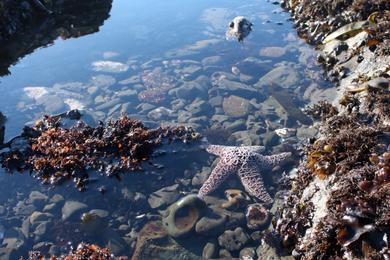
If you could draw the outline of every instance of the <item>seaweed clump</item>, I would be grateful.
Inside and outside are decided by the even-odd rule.
[[[372,259],[387,259],[390,255],[390,247],[388,239],[390,232],[390,126],[387,122],[389,105],[385,97],[390,92],[369,89],[367,96],[356,104],[354,96],[342,99],[343,106],[347,108],[343,112],[332,114],[329,106],[321,104],[316,107],[317,115],[322,115],[321,138],[305,146],[304,151],[305,155],[296,175],[290,179],[290,192],[282,208],[278,213],[278,219],[275,226],[280,238],[281,245],[289,252],[304,259],[330,259],[346,257]]]
[[[120,173],[131,171],[142,170],[142,162],[150,159],[155,149],[159,146],[177,141],[186,143],[199,137],[193,129],[181,126],[173,127],[160,127],[152,129],[148,128],[140,121],[123,116],[116,120],[111,120],[106,123],[101,122],[95,127],[91,127],[80,121],[76,124],[68,128],[61,126],[61,118],[46,116],[42,120],[37,122],[33,128],[26,127],[23,133],[18,139],[18,143],[22,141],[27,145],[14,147],[13,142],[11,142],[9,151],[1,153],[1,162],[3,167],[10,171],[22,171],[27,170],[31,171],[33,176],[39,179],[44,183],[57,184],[69,179],[73,180],[79,190],[83,190],[89,178],[90,170],[100,171],[107,176],[115,176],[119,178]]]
[[[49,256],[51,257],[48,259],[57,260],[90,259],[102,260],[111,259],[128,259],[125,257],[116,257],[112,254],[108,248],[101,248],[94,244],[80,243],[75,250],[71,250],[68,255],[63,255],[58,257],[54,256]],[[36,260],[47,259],[44,254],[38,251],[29,251],[29,260]]]

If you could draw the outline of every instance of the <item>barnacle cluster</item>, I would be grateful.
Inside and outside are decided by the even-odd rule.
[[[390,211],[390,127],[386,122],[389,103],[384,97],[389,95],[389,91],[368,90],[368,95],[356,103],[354,97],[345,100],[344,108],[353,107],[337,114],[329,115],[329,106],[317,106],[318,115],[323,115],[321,129],[322,137],[305,146],[305,157],[298,170],[297,175],[290,180],[290,191],[283,208],[279,211],[275,227],[284,248],[295,255],[307,259],[324,259],[350,257],[350,258],[385,259],[389,258]]]
[[[116,257],[112,254],[111,254],[109,249],[107,248],[102,248],[94,244],[80,243],[75,250],[71,250],[68,255],[56,256],[50,256],[50,259],[55,260],[62,260],[85,259],[94,259],[98,260],[102,259],[128,259],[124,257]],[[29,254],[29,259],[32,260],[36,260],[47,259],[41,252],[37,251],[30,251]]]
[[[335,0],[315,1],[291,0],[287,0],[283,2],[284,7],[290,9],[293,13],[294,18],[297,22],[298,32],[302,38],[306,39],[308,42],[316,44],[320,43],[325,35],[334,31],[344,25],[359,20],[365,20],[371,15],[376,12],[378,12],[377,31],[374,35],[373,39],[381,42],[385,39],[388,39],[388,30],[385,29],[388,24],[388,17],[385,11],[390,9],[390,3],[386,0]],[[384,20],[387,22],[379,22]],[[382,43],[382,46],[387,45]]]
[[[192,128],[179,126],[175,127],[160,127],[153,129],[148,128],[140,121],[131,119],[125,115],[116,120],[111,120],[106,123],[100,122],[98,126],[92,127],[80,122],[68,128],[61,126],[61,120],[54,117],[47,116],[42,120],[37,122],[33,128],[24,130],[22,136],[28,140],[28,147],[23,150],[17,149],[12,149],[1,154],[2,165],[9,170],[31,170],[34,176],[40,179],[45,183],[56,184],[68,179],[72,179],[79,190],[84,190],[91,170],[97,170],[108,176],[116,176],[122,172],[140,170],[142,161],[149,160],[155,148],[165,143],[171,143],[175,141],[187,142],[199,137]]]

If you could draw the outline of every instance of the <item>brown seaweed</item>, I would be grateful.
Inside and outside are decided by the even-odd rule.
[[[9,143],[9,150],[0,154],[2,166],[10,171],[17,170],[17,171],[30,170],[33,176],[39,179],[44,183],[57,184],[61,183],[65,180],[73,180],[78,190],[83,190],[89,179],[90,171],[99,171],[108,176],[116,176],[120,173],[124,172],[142,170],[142,162],[150,159],[155,149],[159,146],[177,141],[186,143],[199,137],[192,128],[179,126],[175,127],[160,127],[153,129],[148,128],[140,121],[131,119],[125,115],[116,120],[111,120],[106,123],[101,122],[95,127],[88,126],[81,121],[69,128],[61,126],[61,117],[55,117],[45,116],[43,120],[38,121],[33,128],[26,127],[22,135]],[[14,144],[23,144],[23,146]]]

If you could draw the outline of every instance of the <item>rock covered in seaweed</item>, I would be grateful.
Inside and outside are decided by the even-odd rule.
[[[11,171],[16,170],[20,171],[27,170],[33,171],[33,176],[45,183],[56,184],[72,178],[78,190],[83,190],[89,178],[89,171],[92,169],[100,171],[109,176],[117,175],[122,172],[138,170],[142,168],[141,162],[149,160],[154,150],[159,146],[177,141],[186,143],[199,137],[192,128],[182,127],[160,127],[153,129],[148,128],[140,121],[131,119],[125,115],[116,120],[111,120],[106,123],[100,122],[98,126],[92,127],[80,122],[68,128],[61,125],[61,117],[54,117],[46,116],[43,120],[38,121],[33,128],[25,127],[21,136],[12,140],[20,140],[24,145],[12,145],[16,142],[9,142],[9,149],[1,154],[2,166]]]
[[[281,236],[281,241],[286,249],[293,250],[293,254],[300,255],[307,259],[327,259],[333,257],[354,257],[375,258],[387,254],[389,247],[387,239],[390,220],[389,188],[390,180],[390,155],[389,137],[390,127],[382,119],[389,115],[381,114],[381,110],[374,110],[380,113],[372,112],[371,106],[382,107],[388,110],[388,102],[378,97],[383,96],[390,97],[388,92],[380,92],[369,90],[370,96],[362,99],[360,105],[346,102],[343,106],[347,107],[352,104],[359,107],[355,110],[347,110],[340,113],[334,113],[335,109],[330,109],[324,105],[325,112],[317,113],[323,115],[322,137],[306,147],[306,164],[301,165],[296,176],[291,178],[291,191],[283,207],[279,212],[279,218],[277,222],[276,229]]]

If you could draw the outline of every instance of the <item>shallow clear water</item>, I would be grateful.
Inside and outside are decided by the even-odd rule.
[[[300,119],[285,108],[292,104],[298,108],[309,102],[325,84],[315,63],[315,51],[297,39],[288,13],[283,12],[279,6],[263,1],[241,1],[171,0],[167,1],[143,0],[132,1],[114,0],[109,17],[97,32],[77,38],[57,39],[49,46],[37,49],[9,68],[11,74],[0,78],[0,109],[8,118],[6,125],[6,140],[17,135],[25,124],[30,124],[45,114],[56,114],[75,108],[82,109],[84,120],[91,124],[111,117],[116,118],[123,112],[143,120],[152,126],[159,124],[181,124],[190,125],[206,135],[211,143],[256,145],[266,144],[268,152],[283,150],[284,144],[296,145],[297,137],[281,138],[275,134],[274,129],[286,127],[307,130]],[[188,183],[194,175],[202,171],[202,167],[210,167],[214,158],[197,148],[177,147],[177,152],[156,158],[155,162],[164,165],[163,169],[147,166],[144,173],[124,175],[122,181],[98,177],[98,181],[90,184],[86,192],[80,193],[74,189],[72,183],[67,183],[60,187],[43,186],[27,174],[10,176],[1,169],[0,186],[2,193],[0,200],[0,232],[4,232],[5,239],[16,238],[24,243],[15,254],[24,254],[39,242],[51,242],[60,246],[52,251],[63,252],[67,250],[67,243],[70,239],[74,244],[82,240],[112,247],[112,243],[118,243],[116,252],[130,255],[128,234],[132,228],[137,232],[147,221],[145,217],[134,218],[145,213],[158,214],[156,210],[134,203],[134,192],[140,192],[146,196],[163,187],[179,183],[179,191],[188,192],[195,188]],[[109,230],[86,235],[79,218],[80,214],[93,209],[108,210]],[[225,40],[225,32],[229,21],[237,15],[244,15],[254,24],[252,33],[241,43]],[[27,226],[26,220],[33,211],[43,211],[55,194],[61,194],[65,200],[54,203],[48,223],[43,231],[32,225]],[[64,201],[79,201],[88,205],[73,220],[61,221],[62,209]],[[33,206],[28,199],[32,191],[39,191],[48,196]],[[158,89],[160,101],[152,98],[142,99],[139,94],[148,89]],[[273,84],[283,87],[276,91],[292,99],[282,105],[279,96],[268,87]],[[103,195],[96,190],[103,184],[108,191]],[[223,188],[216,196],[223,197]],[[7,251],[4,244],[0,253]]]

